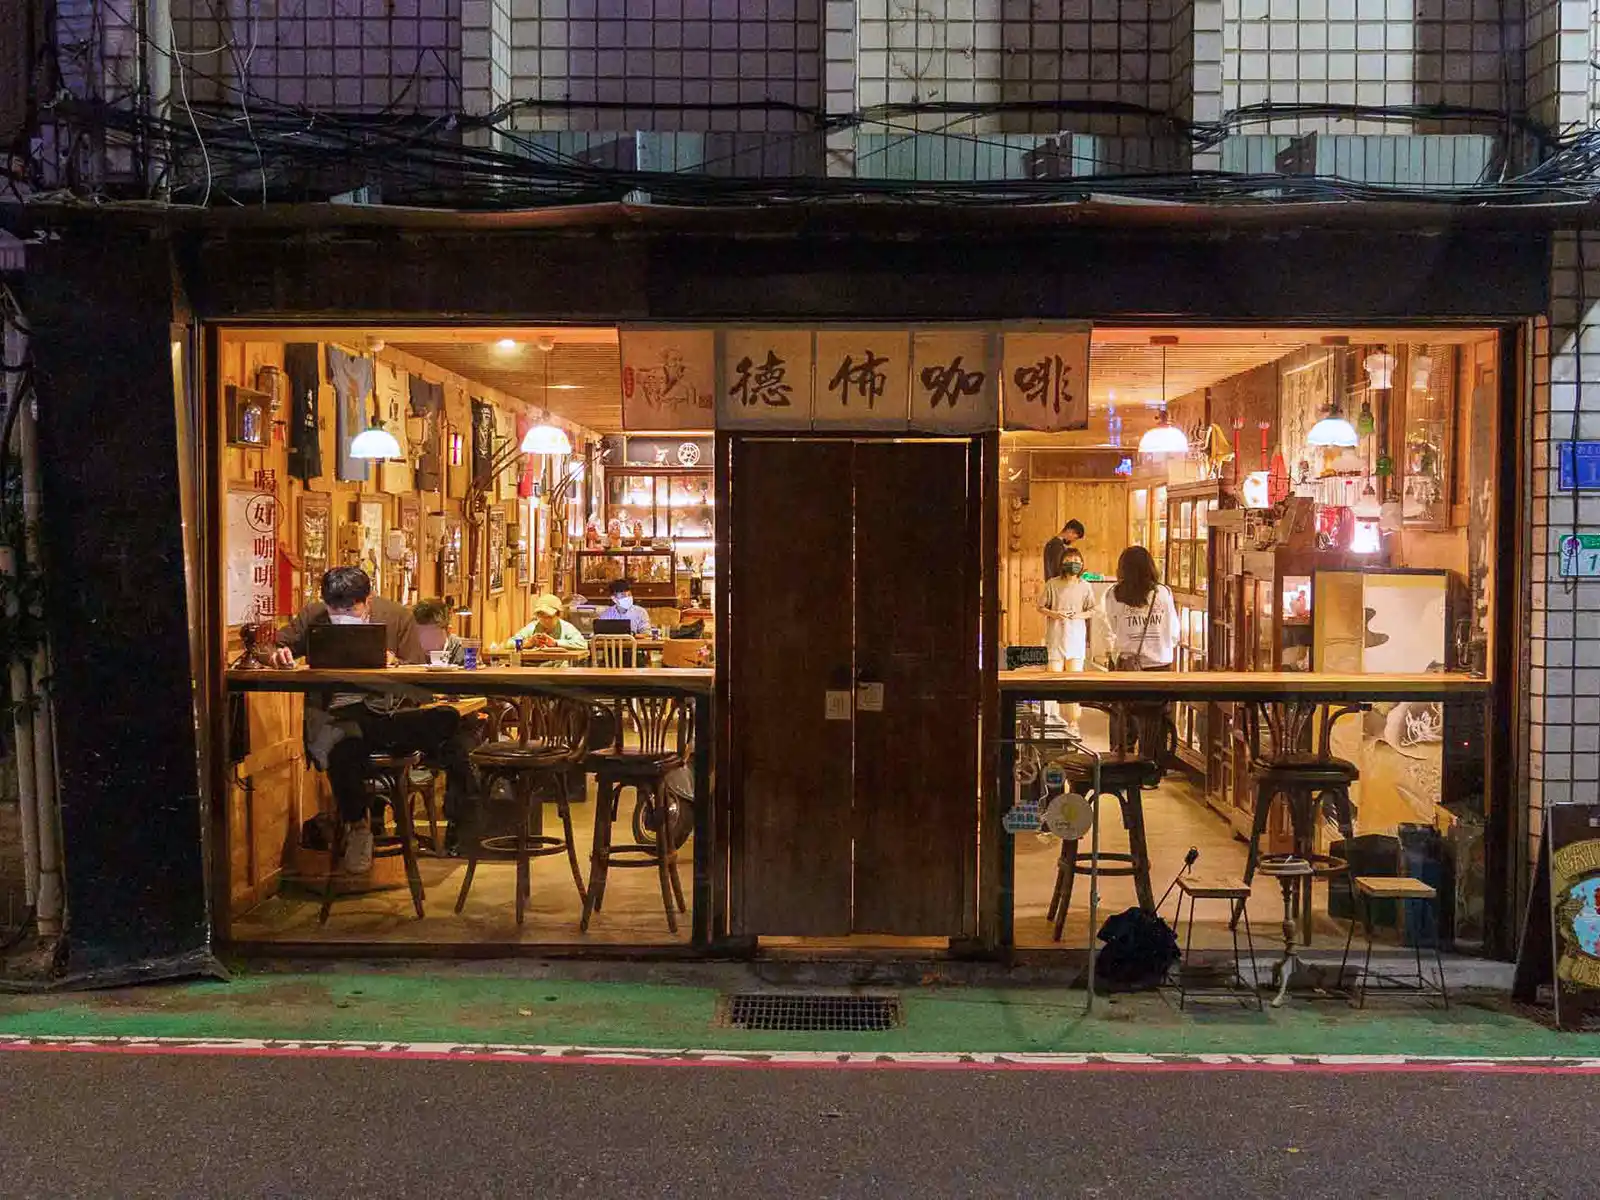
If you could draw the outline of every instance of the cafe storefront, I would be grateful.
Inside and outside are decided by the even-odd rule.
[[[1081,952],[1090,934],[1086,895],[1062,884],[1075,850],[1046,820],[1049,747],[1068,735],[1093,757],[1149,760],[1148,779],[1100,808],[1101,848],[1131,869],[1101,882],[1101,913],[1158,900],[1194,846],[1204,871],[1242,876],[1257,856],[1294,850],[1428,879],[1446,900],[1438,920],[1458,950],[1502,956],[1512,950],[1513,857],[1526,833],[1515,795],[1520,475],[1508,447],[1520,428],[1522,323],[1546,306],[1540,239],[1477,230],[1129,228],[1115,212],[1069,228],[1006,219],[990,230],[905,227],[890,241],[876,216],[791,223],[763,214],[741,233],[617,210],[542,227],[387,225],[384,214],[326,215],[322,230],[226,224],[137,234],[146,285],[171,268],[174,318],[157,320],[110,282],[85,317],[63,296],[40,296],[39,339],[69,402],[41,420],[61,471],[67,432],[113,372],[50,348],[71,322],[113,326],[138,375],[139,444],[176,460],[170,473],[99,454],[72,508],[114,508],[154,539],[163,567],[121,587],[121,607],[73,601],[61,627],[162,631],[139,652],[145,698],[119,685],[95,699],[135,714],[93,744],[63,819],[70,862],[110,851],[91,814],[144,805],[122,769],[165,791],[121,849],[166,863],[158,888],[133,878],[73,893],[87,956],[174,961],[195,953],[703,955],[880,952],[999,959]],[[481,810],[452,837],[436,762],[406,761],[373,808],[380,855],[365,878],[330,880],[329,783],[301,736],[308,694],[383,686],[457,709],[475,747],[532,744],[550,708],[582,708],[624,754],[656,738],[669,767],[613,800],[598,761],[572,758],[576,786],[524,796],[511,774],[488,779]],[[249,663],[339,565],[362,566],[380,597],[436,613],[476,667],[281,670]],[[1128,548],[1147,554],[1173,612],[1168,670],[1120,671],[1104,617]],[[1342,807],[1320,800],[1304,833],[1281,796],[1259,822],[1257,775],[1273,754],[1307,754],[1352,765]],[[1046,542],[1080,526],[1082,652],[1062,663],[1044,613]],[[1321,941],[1341,940],[1353,910],[1336,872],[1322,873],[1301,918]],[[568,656],[525,636],[548,596],[586,643]],[[1417,264],[1408,289],[1346,270],[1355,253]],[[624,635],[606,622],[612,583],[626,580],[647,624]],[[1277,886],[1259,879],[1248,903],[1260,943],[1281,908]],[[173,800],[186,744],[200,767],[193,814]],[[86,587],[118,554],[92,539],[76,568]],[[376,427],[398,453],[352,455],[355,438]],[[1418,932],[1392,913],[1379,936],[1406,945]],[[72,754],[72,688],[66,690],[61,754]],[[1225,916],[1200,935],[1226,945]]]

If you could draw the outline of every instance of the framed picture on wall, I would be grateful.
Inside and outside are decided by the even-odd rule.
[[[443,590],[458,595],[462,584],[463,548],[463,528],[461,518],[456,515],[445,515],[444,528],[440,551],[440,572]]]
[[[512,501],[512,513],[522,512],[522,519],[517,520],[512,536],[515,554],[516,568],[516,583],[524,588],[531,583],[532,575],[531,565],[532,553],[530,545],[531,523],[527,518],[531,513],[534,507],[531,501],[527,502]]]
[[[504,591],[507,542],[507,524],[505,509],[497,505],[487,511],[488,544],[487,585],[488,595],[498,595]]]
[[[301,604],[309,604],[320,599],[321,578],[332,564],[331,559],[332,542],[331,497],[324,493],[305,492],[298,499],[297,545],[301,574],[299,593]]]
[[[421,508],[420,499],[415,493],[399,497],[396,502],[397,512],[397,529],[404,539],[405,555],[401,563],[402,573],[400,596],[402,600],[409,599],[419,585],[420,539],[420,524]]]
[[[386,579],[384,538],[386,523],[386,506],[384,500],[372,498],[361,498],[352,505],[352,511],[359,534],[356,562],[367,574],[371,580],[374,594],[383,595]]]

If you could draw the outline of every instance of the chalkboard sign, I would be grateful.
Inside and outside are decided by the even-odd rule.
[[[1006,669],[1014,670],[1026,667],[1043,667],[1048,665],[1048,653],[1044,646],[1030,646],[1012,645],[1005,648]]]
[[[1545,828],[1520,951],[1513,996],[1531,1002],[1542,985],[1553,986],[1557,1027],[1564,1030],[1594,1030],[1600,1027],[1600,805],[1560,804],[1547,806]]]

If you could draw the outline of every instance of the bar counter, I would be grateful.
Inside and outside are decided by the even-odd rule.
[[[1114,700],[1119,699],[1230,700],[1302,699],[1319,701],[1458,700],[1488,697],[1492,688],[1491,680],[1460,673],[1380,674],[1324,672],[1118,671],[1052,672],[1044,668],[1031,667],[999,671],[999,689],[1006,699]]]

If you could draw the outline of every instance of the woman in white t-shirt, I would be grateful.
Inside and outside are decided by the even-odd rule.
[[[1142,546],[1134,545],[1124,550],[1117,563],[1117,582],[1104,599],[1104,610],[1114,668],[1129,670],[1171,670],[1173,663],[1178,619],[1171,590],[1158,583],[1155,565],[1149,551]]]
[[[1081,553],[1069,547],[1062,552],[1061,573],[1046,582],[1036,605],[1047,621],[1045,638],[1049,667],[1052,672],[1082,672],[1087,653],[1088,621],[1096,612],[1096,598],[1092,587],[1082,578],[1084,563]],[[1068,736],[1079,737],[1080,705],[1070,704],[1065,707],[1064,717]],[[1064,715],[1053,701],[1047,704],[1047,714],[1058,718]]]

